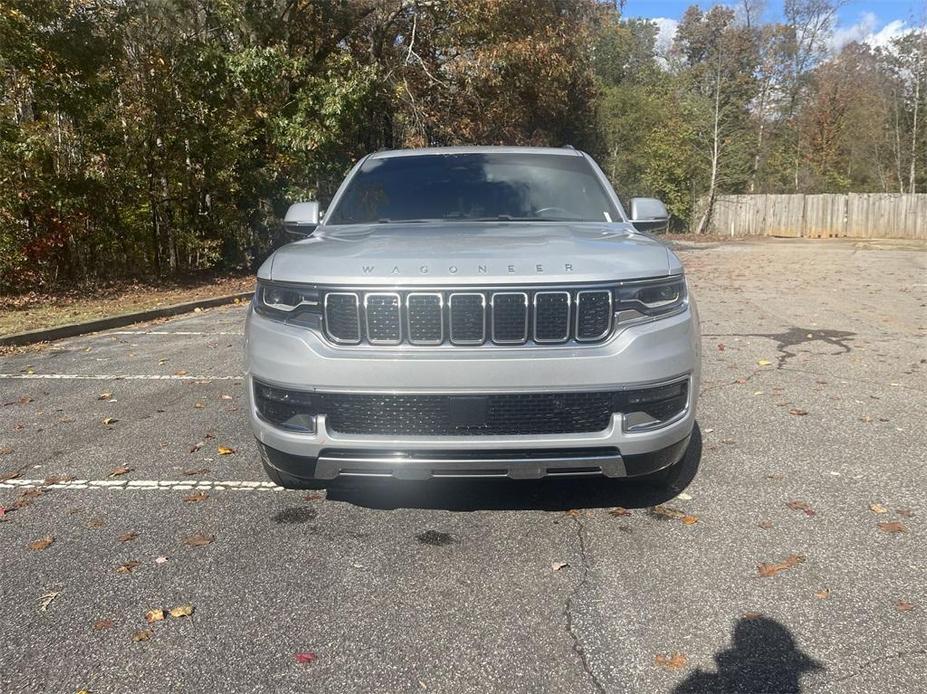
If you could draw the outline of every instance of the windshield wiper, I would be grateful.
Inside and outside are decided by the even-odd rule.
[[[586,221],[581,218],[563,217],[523,217],[504,214],[494,216],[473,218],[464,218],[464,221],[527,221],[550,222],[557,222],[568,221],[579,222]]]
[[[377,224],[421,223],[438,222],[445,221],[443,218],[430,218],[408,219],[400,219],[380,218],[377,220]]]

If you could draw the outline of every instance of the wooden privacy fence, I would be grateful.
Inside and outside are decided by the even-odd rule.
[[[852,193],[809,195],[798,194],[766,195],[725,195],[717,197],[709,226],[709,233],[733,236],[748,236],[753,235],[816,238],[844,237],[863,238],[927,239],[927,194]],[[699,213],[692,218],[701,218]]]

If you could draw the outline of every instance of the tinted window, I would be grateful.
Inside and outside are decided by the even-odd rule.
[[[618,221],[620,217],[588,162],[581,156],[542,154],[475,154],[464,154],[403,156],[369,159],[353,177],[340,201],[327,219],[326,224],[380,223],[443,220],[469,220]]]

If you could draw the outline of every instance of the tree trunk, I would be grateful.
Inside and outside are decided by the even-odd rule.
[[[721,82],[721,56],[719,52],[715,89],[712,153],[711,160],[711,176],[707,203],[700,219],[696,233],[700,235],[706,233],[710,221],[717,192],[717,183],[719,167],[720,141],[720,104]]]

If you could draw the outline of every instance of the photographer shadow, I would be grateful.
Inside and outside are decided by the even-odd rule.
[[[761,617],[756,619],[741,618],[734,627],[731,646],[715,655],[717,670],[713,673],[698,669],[673,689],[673,694],[724,694],[733,693],[756,694],[799,694],[801,690],[801,674],[825,670],[824,666],[800,650],[791,633],[784,625],[770,618]]]
[[[424,481],[409,481],[362,479],[337,480],[327,487],[327,500],[342,501],[370,509],[391,510],[402,508],[459,511],[495,510],[500,511],[527,510],[562,511],[577,509],[609,508],[619,506],[631,509],[649,507],[664,503],[675,497],[691,483],[700,465],[702,453],[702,439],[699,427],[696,423],[685,455],[676,468],[668,484],[652,484],[624,479],[611,479],[600,477],[556,478],[533,481],[514,481],[506,479],[435,479]]]

